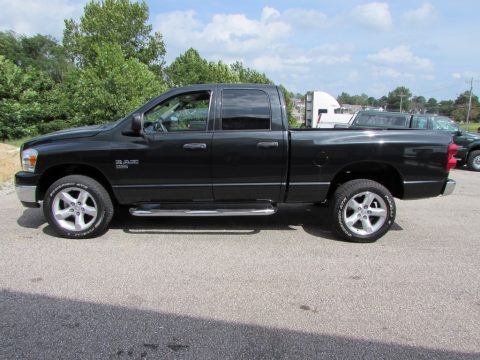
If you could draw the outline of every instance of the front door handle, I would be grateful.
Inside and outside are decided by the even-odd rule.
[[[183,145],[183,149],[186,150],[192,151],[205,150],[207,147],[208,146],[204,143],[188,143]]]
[[[273,148],[277,148],[279,144],[277,143],[279,142],[260,142],[258,143],[257,144],[257,148],[269,149]]]

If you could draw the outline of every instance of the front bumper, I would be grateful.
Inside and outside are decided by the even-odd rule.
[[[15,174],[15,187],[18,199],[20,200],[25,207],[40,207],[37,197],[37,186],[39,179],[39,175],[27,172],[21,171]]]
[[[32,203],[36,202],[36,192],[37,188],[36,186],[32,186],[16,185],[15,187],[18,199],[23,203],[23,202]]]
[[[446,196],[452,194],[456,186],[456,181],[452,180],[453,179],[448,179],[445,184],[445,185],[441,194],[442,196]]]

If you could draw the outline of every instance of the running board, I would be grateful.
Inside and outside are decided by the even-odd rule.
[[[266,216],[275,214],[277,212],[277,208],[270,204],[263,204],[251,207],[246,204],[241,207],[237,205],[231,208],[222,206],[221,208],[213,208],[210,206],[202,208],[195,206],[184,205],[184,208],[180,208],[176,206],[169,208],[168,205],[157,205],[149,204],[147,205],[142,205],[136,208],[130,208],[130,214],[134,216],[143,217],[184,217],[207,216]],[[219,203],[217,206],[221,206]]]

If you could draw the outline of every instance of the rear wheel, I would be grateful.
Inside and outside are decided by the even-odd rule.
[[[480,171],[480,150],[475,150],[477,151],[473,151],[469,154],[467,164],[468,169],[474,171]]]
[[[89,177],[81,175],[71,175],[60,179],[51,185],[46,194],[44,199],[43,208],[44,214],[48,222],[60,236],[68,238],[89,238],[97,236],[101,234],[105,231],[113,216],[114,211],[112,202],[108,193],[102,185],[95,180]]]
[[[332,204],[333,230],[339,236],[350,241],[363,243],[374,242],[385,234],[390,228],[394,222],[396,209],[394,200],[390,192],[382,185],[377,182],[366,179],[356,179],[348,182],[340,186],[334,194]]]

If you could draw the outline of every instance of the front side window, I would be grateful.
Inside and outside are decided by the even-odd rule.
[[[253,89],[247,90],[227,89],[222,91],[222,122],[221,124],[222,130],[269,130],[271,126],[271,115],[270,104],[268,96],[264,91]]]
[[[148,133],[161,132],[190,131],[205,131],[207,127],[210,98],[210,92],[205,91],[177,95],[158,104],[144,114],[145,131]]]

